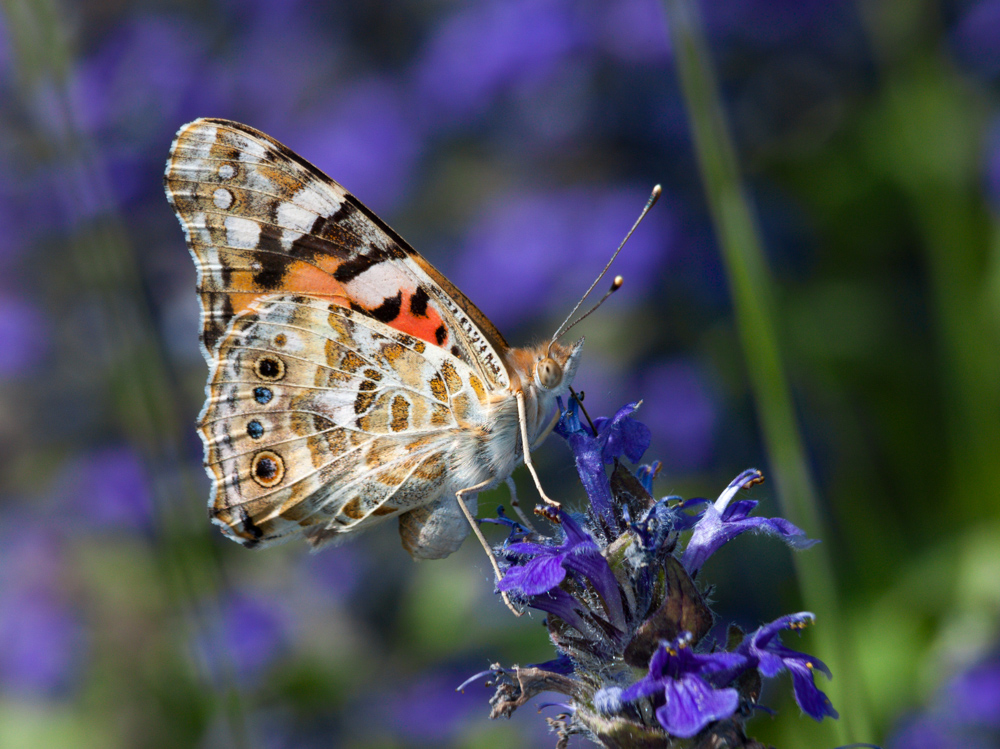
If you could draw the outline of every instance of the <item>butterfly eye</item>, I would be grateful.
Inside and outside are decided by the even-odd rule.
[[[562,377],[562,369],[558,363],[550,357],[546,357],[538,362],[536,366],[536,376],[539,383],[542,387],[548,390],[553,389],[560,384]]]

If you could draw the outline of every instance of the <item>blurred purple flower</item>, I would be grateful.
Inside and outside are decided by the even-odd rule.
[[[630,62],[670,60],[672,54],[666,16],[663,3],[658,0],[620,0],[602,5],[599,23],[594,32],[600,46],[620,58]]]
[[[173,16],[147,15],[132,18],[120,25],[101,47],[81,64],[71,94],[77,124],[90,133],[108,136],[106,146],[141,148],[160,139],[165,128],[172,134],[183,120],[189,119],[216,98],[219,86],[224,80],[210,64],[207,42],[199,26]]]
[[[300,13],[287,10],[284,3],[272,2],[251,27],[238,37],[234,54],[225,60],[225,68],[232,81],[231,97],[234,111],[225,115],[244,120],[264,132],[277,133],[290,128],[304,113],[314,101],[326,102],[340,97],[331,97],[328,90],[340,48],[327,32],[329,28],[318,28]]]
[[[131,447],[110,447],[83,456],[70,466],[63,478],[63,493],[81,523],[93,527],[113,529],[149,530],[153,522],[153,504],[148,473],[139,455]]]
[[[841,3],[830,3],[823,0],[799,0],[793,3],[786,0],[706,0],[700,4],[707,32],[710,37],[761,45],[776,45],[798,38],[804,38],[806,33],[818,29],[817,37],[828,35],[831,28],[837,28],[832,20],[836,14],[844,13],[846,9],[836,8]]]
[[[492,199],[485,214],[471,227],[460,249],[460,257],[450,277],[504,331],[544,313],[565,314],[573,302],[585,291],[638,216],[647,196],[645,190],[619,186],[601,189],[574,188],[546,193],[515,192]],[[635,302],[654,287],[677,230],[667,200],[662,198],[615,262],[612,272],[623,275],[630,291],[622,297]]]
[[[454,689],[459,677],[449,673],[438,673],[424,676],[402,685],[400,689],[388,697],[380,697],[379,724],[403,739],[406,746],[438,746],[449,745],[460,729],[463,721],[474,711],[478,712],[478,702],[467,698]]]
[[[1000,46],[996,43],[1000,35],[1000,0],[983,0],[968,7],[955,24],[951,37],[952,46],[959,61],[974,72],[985,78],[992,78],[1000,74]]]
[[[217,677],[224,678],[229,671],[241,680],[252,680],[261,676],[275,661],[288,646],[288,626],[282,611],[275,601],[254,594],[234,593],[225,598],[221,604],[220,615],[209,637],[209,641],[200,643],[210,666]]]
[[[51,592],[39,589],[24,589],[8,594],[0,594],[0,643],[0,688],[11,695],[45,697],[55,697],[68,689],[79,666],[83,642],[83,632],[80,623],[70,607]]]
[[[301,23],[304,11],[316,5],[309,0],[222,0],[220,4],[229,16],[229,20],[234,24],[255,29],[269,29],[273,30],[289,24]]]
[[[97,145],[86,161],[76,164],[58,163],[58,172],[51,177],[51,189],[64,192],[65,209],[78,215],[67,217],[68,224],[109,209],[113,197],[121,206],[160,191],[163,150],[180,124],[197,116],[218,112],[229,99],[230,76],[209,57],[208,44],[199,25],[166,15],[139,15],[126,20],[107,35],[103,44],[74,70],[68,87],[73,130],[84,130]],[[36,120],[51,130],[55,140],[67,140],[72,131],[58,132],[64,125],[58,96],[49,104],[43,90],[36,106]],[[95,185],[95,175],[103,180]]]
[[[371,566],[371,561],[364,552],[366,547],[359,545],[347,545],[328,550],[321,554],[311,554],[303,556],[301,561],[302,569],[311,579],[315,585],[314,589],[326,594],[335,601],[342,603],[354,592],[360,582],[365,579]]]
[[[0,379],[10,379],[26,375],[41,362],[49,348],[49,324],[38,307],[29,301],[0,293]]]
[[[1000,214],[1000,118],[996,118],[987,132],[984,150],[985,161],[983,178],[986,197],[992,207],[994,212]]]
[[[4,227],[0,235],[0,278],[11,279],[16,261],[25,253],[42,224],[42,209],[48,212],[48,206],[41,202],[28,199],[23,194],[25,181],[19,169],[5,161],[0,161],[0,173],[3,177],[0,186],[0,226]]]
[[[11,65],[10,42],[4,16],[0,14],[0,90],[5,89],[7,85],[11,82],[10,69]]]
[[[995,654],[990,658],[974,665],[954,678],[950,683],[946,685],[939,698],[942,708],[957,721],[979,726],[993,731],[996,738],[1000,739],[1000,654]]]
[[[499,95],[514,88],[530,88],[552,75],[571,55],[584,47],[587,41],[586,27],[571,0],[488,0],[477,4],[461,5],[459,10],[439,24],[430,40],[415,61],[415,102],[426,117],[464,120],[482,114]]]
[[[390,210],[405,193],[419,152],[419,142],[400,92],[394,82],[389,79],[360,80],[349,88],[332,95],[329,108],[314,111],[297,123],[295,137],[289,139],[298,151],[380,214]]]
[[[17,506],[5,507],[5,523],[0,526],[0,640],[0,691],[13,695],[48,698],[57,697],[71,688],[83,658],[85,639],[82,623],[66,599],[61,587],[68,573],[60,541],[54,530],[40,526],[37,516],[19,512]]]
[[[1000,654],[995,654],[961,672],[940,689],[925,712],[907,717],[894,732],[887,743],[888,749],[992,749],[1000,744]]]
[[[711,460],[715,444],[715,431],[719,409],[715,396],[702,368],[694,361],[677,359],[655,365],[643,373],[637,391],[645,394],[642,411],[644,419],[654,432],[653,441],[667,471],[673,473],[686,473],[703,469]]]

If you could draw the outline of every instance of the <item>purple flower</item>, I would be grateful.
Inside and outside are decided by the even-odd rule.
[[[109,35],[104,45],[82,63],[71,88],[73,108],[76,124],[91,133],[107,136],[107,146],[130,149],[143,148],[176,130],[178,123],[204,112],[200,110],[217,100],[218,71],[211,71],[206,42],[200,26],[170,16],[146,15],[133,18],[122,24]]]
[[[737,40],[752,44],[774,46],[798,38],[804,37],[806,33],[818,29],[814,35],[823,39],[839,26],[833,23],[833,15],[842,12],[837,3],[828,3],[821,0],[800,0],[794,3],[783,0],[711,0],[701,5],[708,34],[716,38]]]
[[[8,32],[4,17],[0,15],[0,81],[0,85],[5,87],[10,80],[9,71],[11,61],[11,57]]]
[[[620,631],[624,631],[625,621],[621,598],[613,573],[593,538],[584,531],[570,515],[561,510],[556,511],[564,533],[564,540],[559,544],[545,544],[524,541],[506,545],[503,552],[522,558],[505,572],[504,578],[497,585],[498,590],[513,592],[527,598],[531,606],[545,610],[557,605],[560,611],[571,604],[566,593],[559,588],[569,572],[587,580],[598,593],[610,623]]]
[[[984,151],[985,156],[984,175],[983,179],[986,196],[992,206],[994,213],[1000,213],[1000,118],[996,118],[987,133]]]
[[[798,629],[813,616],[799,613],[764,626],[726,653],[709,637],[716,619],[693,574],[720,545],[749,529],[775,534],[794,546],[809,546],[799,530],[782,520],[748,518],[756,501],[733,501],[737,492],[763,480],[759,470],[748,470],[736,478],[716,501],[699,514],[690,512],[708,500],[668,497],[655,502],[649,491],[658,465],[640,467],[638,479],[618,459],[640,460],[649,443],[649,430],[630,417],[638,404],[624,406],[611,418],[597,418],[591,428],[581,423],[579,403],[574,399],[561,413],[555,431],[569,442],[590,504],[587,514],[572,516],[560,509],[542,513],[563,527],[561,540],[546,539],[501,516],[497,522],[511,526],[511,535],[496,552],[508,567],[497,588],[548,614],[545,624],[558,657],[544,664],[506,669],[497,664],[468,681],[489,678],[493,689],[491,717],[507,717],[542,690],[566,695],[560,716],[550,721],[564,743],[573,733],[585,733],[602,746],[667,746],[674,739],[700,735],[705,746],[742,729],[760,695],[761,678],[791,672],[796,702],[815,720],[838,714],[811,678],[815,669],[831,675],[823,662],[785,647],[777,636],[782,629]],[[691,530],[691,537],[681,559],[680,537]],[[647,666],[647,675],[635,682],[635,670]],[[616,465],[609,479],[605,464]],[[656,722],[645,716],[652,709]]]
[[[578,473],[585,489],[593,512],[608,526],[616,525],[616,517],[609,479],[604,468],[601,446],[590,430],[582,425],[579,416],[579,405],[576,399],[571,399],[569,407],[563,411],[554,429],[555,433],[564,438],[573,452]]]
[[[434,119],[465,120],[479,116],[502,94],[513,89],[534,87],[560,70],[569,56],[584,46],[587,31],[570,0],[488,0],[464,6],[438,26],[428,44],[418,56],[414,84],[416,101],[422,106],[421,113]]]
[[[140,457],[132,448],[120,446],[106,448],[82,457],[67,470],[63,478],[63,492],[69,505],[83,523],[102,528],[116,528],[136,530],[151,528],[153,519],[153,504],[148,473]]]
[[[600,416],[593,421],[597,432],[597,441],[601,450],[601,457],[604,463],[610,464],[623,455],[634,463],[638,462],[650,445],[651,435],[648,426],[630,417],[642,402],[636,402],[623,407],[610,419]]]
[[[652,463],[639,466],[636,472],[636,476],[646,491],[651,495],[653,494],[653,481],[662,469],[662,465],[661,461],[657,460]]]
[[[991,749],[996,746],[1000,735],[1000,654],[994,654],[960,672],[938,690],[925,712],[909,716],[896,729],[886,745],[891,749]]]
[[[387,728],[395,735],[403,739],[402,744],[409,746],[440,746],[451,745],[465,718],[476,706],[474,702],[464,697],[453,687],[456,679],[452,673],[435,673],[402,684],[388,697],[379,697],[378,724]]]
[[[349,53],[341,39],[315,17],[321,6],[307,2],[279,2],[264,0],[253,2],[229,2],[233,42],[230,46],[232,53],[224,61],[224,71],[229,87],[225,93],[238,109],[235,116],[282,140],[290,129],[295,127],[303,116],[310,119],[321,119],[307,109],[336,98],[330,93],[331,81],[337,80],[337,64]],[[296,146],[301,153],[310,154]]]
[[[308,154],[309,159],[379,213],[389,211],[405,194],[420,150],[420,143],[401,93],[393,79],[384,78],[359,81],[332,97],[329,108],[318,109],[303,118],[296,126],[298,132],[288,139],[299,153]]]
[[[680,359],[656,364],[642,374],[638,391],[650,394],[643,401],[644,415],[654,431],[654,440],[669,472],[676,474],[704,469],[712,458],[719,410],[717,399],[702,367],[694,361]]]
[[[824,716],[839,717],[826,695],[815,686],[812,673],[819,671],[832,678],[829,668],[821,660],[787,648],[782,644],[778,635],[783,629],[801,629],[816,618],[811,613],[803,612],[782,617],[769,624],[763,626],[747,637],[737,651],[745,655],[750,663],[766,678],[773,678],[787,669],[792,675],[795,700],[801,709],[817,721],[821,721]]]
[[[52,591],[29,587],[0,597],[0,642],[4,643],[0,651],[0,683],[5,691],[12,694],[53,697],[65,691],[71,684],[81,659],[83,640],[82,627],[72,609]]]
[[[714,504],[708,505],[694,529],[693,534],[683,554],[682,562],[686,570],[692,575],[696,574],[707,559],[727,542],[747,531],[752,530],[778,536],[790,546],[801,549],[807,548],[818,541],[806,538],[803,531],[782,518],[752,518],[748,516],[759,503],[753,500],[731,501],[738,492],[764,480],[763,475],[756,469],[748,469],[735,478]]]
[[[666,62],[671,58],[672,52],[664,6],[659,0],[618,0],[618,2],[607,4],[601,7],[600,19],[594,32],[600,46],[614,55],[628,62],[657,61]]]
[[[983,0],[968,7],[956,24],[952,34],[952,45],[960,61],[984,78],[992,78],[1000,74],[1000,51],[996,42],[1000,31],[1000,2],[996,0]]]
[[[990,729],[995,732],[1000,732],[1000,653],[992,656],[960,673],[945,686],[938,698],[944,710],[958,722]]]
[[[716,673],[736,669],[747,661],[741,654],[723,652],[698,655],[691,650],[690,633],[685,633],[670,643],[662,643],[650,660],[648,675],[618,694],[618,702],[627,703],[645,697],[653,697],[657,720],[669,734],[682,738],[690,738],[711,722],[729,717],[739,707],[739,694],[735,688],[714,688],[706,678]],[[605,693],[605,710],[614,705],[614,700],[609,700]]]
[[[301,559],[302,572],[310,578],[310,587],[328,596],[331,602],[343,603],[372,572],[372,561],[365,552],[366,548],[360,545],[345,545],[334,549],[326,550],[321,554],[310,554]]]
[[[620,409],[612,419],[600,417],[595,421],[596,437],[588,427],[582,425],[579,416],[579,403],[572,398],[569,407],[562,413],[554,431],[566,440],[573,451],[578,472],[588,495],[593,511],[599,515],[609,527],[618,528],[618,516],[614,511],[610,483],[603,464],[613,462],[623,455],[637,463],[649,446],[650,438],[649,428],[630,417],[639,404],[629,404]]]
[[[39,365],[48,350],[49,342],[49,326],[40,309],[29,301],[0,293],[0,379],[10,379],[23,376]]]
[[[204,640],[197,644],[216,678],[225,679],[231,673],[241,680],[251,680],[260,677],[287,647],[287,625],[284,614],[275,602],[255,594],[233,593],[222,600],[218,618]]]
[[[83,658],[86,641],[83,625],[62,589],[66,576],[66,564],[60,540],[54,531],[39,524],[37,518],[19,512],[15,506],[7,506],[4,525],[0,525],[0,643],[0,689],[10,694],[51,698],[64,694],[73,684]]]
[[[162,172],[162,144],[168,142],[180,123],[225,108],[230,77],[209,55],[208,43],[199,25],[166,15],[149,14],[133,17],[110,31],[102,45],[74,69],[68,86],[72,122],[65,122],[58,97],[42,90],[36,101],[36,120],[59,140],[71,140],[75,131],[82,130],[95,139],[97,146],[89,161],[56,164],[49,178],[49,189],[62,197],[65,224],[69,226],[110,210],[115,198],[119,204],[131,203],[161,192],[159,176]]]

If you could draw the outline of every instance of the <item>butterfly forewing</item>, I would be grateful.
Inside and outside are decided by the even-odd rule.
[[[173,145],[165,176],[167,194],[179,216],[198,269],[203,316],[202,343],[209,362],[234,317],[246,311],[256,299],[272,293],[299,293],[323,297],[364,312],[386,324],[444,349],[478,372],[490,388],[504,389],[510,385],[502,357],[508,346],[494,326],[467,298],[344,188],[278,142],[248,126],[223,120],[201,119],[181,128]]]

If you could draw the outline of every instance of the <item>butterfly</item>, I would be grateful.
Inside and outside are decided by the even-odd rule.
[[[164,179],[167,196],[182,226],[197,269],[201,311],[201,345],[210,370],[198,429],[204,444],[204,463],[212,485],[208,512],[225,535],[247,547],[263,547],[301,535],[313,548],[334,543],[396,516],[404,548],[415,558],[443,558],[457,549],[472,527],[486,544],[473,521],[478,493],[504,482],[523,459],[541,491],[529,452],[547,433],[558,397],[567,394],[580,362],[583,340],[566,346],[553,339],[533,347],[511,348],[496,327],[463,293],[346,189],[282,144],[249,126],[221,119],[199,119],[181,128],[171,148]]]

